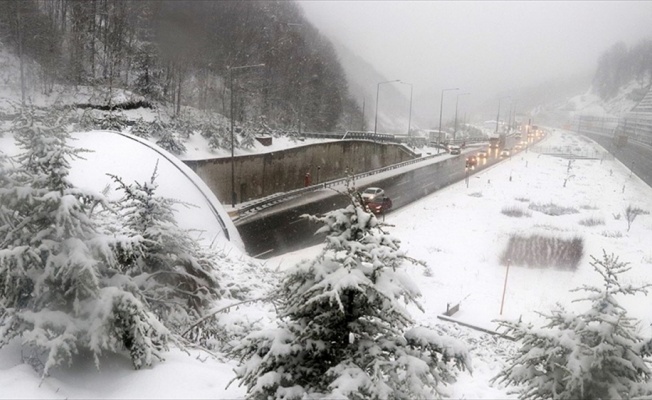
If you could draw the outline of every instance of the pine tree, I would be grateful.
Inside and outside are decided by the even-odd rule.
[[[641,292],[646,293],[646,287],[637,287],[621,283],[618,278],[629,269],[627,263],[619,261],[618,257],[604,253],[602,259],[592,258],[591,266],[601,275],[604,281],[603,287],[585,285],[572,291],[588,293],[585,297],[575,300],[589,302],[590,306],[585,312],[578,314],[566,310],[560,305],[549,314],[541,314],[548,322],[541,328],[535,328],[529,323],[501,321],[501,325],[520,342],[520,348],[509,361],[508,366],[493,380],[521,387],[518,392],[520,399],[628,399],[646,394],[643,384],[650,379],[649,359],[652,341],[639,336],[636,320],[628,316],[626,311],[615,298],[620,295],[631,295]]]
[[[187,150],[181,139],[176,132],[169,130],[162,134],[162,135],[156,142],[157,145],[171,153],[177,155],[183,154]]]
[[[81,150],[67,146],[68,135],[56,124],[36,122],[33,110],[25,110],[15,127],[14,136],[23,153],[17,157],[18,167],[12,171],[6,186],[0,187],[0,202],[6,222],[0,232],[0,348],[19,336],[32,359],[39,360],[44,377],[52,367],[71,363],[74,355],[86,349],[92,353],[98,366],[101,353],[129,351],[135,368],[150,364],[166,347],[170,340],[168,332],[147,308],[146,304],[129,289],[133,284],[122,275],[116,264],[114,253],[110,250],[112,239],[100,234],[90,216],[92,208],[109,206],[100,194],[76,188],[68,179],[70,162]]]
[[[8,159],[6,155],[0,150],[0,188],[8,188],[12,182],[10,176],[10,169],[8,165]],[[3,237],[6,232],[10,229],[11,211],[4,203],[5,202],[0,202],[0,237]]]
[[[281,398],[296,399],[308,397],[367,399],[433,398],[440,395],[439,385],[453,380],[452,364],[462,369],[471,367],[464,345],[424,327],[410,327],[414,322],[403,303],[417,305],[418,289],[401,268],[409,258],[401,252],[399,240],[383,231],[377,219],[363,208],[359,194],[350,193],[351,203],[348,207],[309,219],[324,225],[318,232],[328,232],[325,248],[315,259],[302,262],[287,272],[278,289],[279,305],[278,329],[254,332],[247,336],[233,352],[244,359],[243,365],[236,370],[237,379],[247,386],[251,398]]]
[[[174,214],[175,200],[157,196],[156,191],[159,185],[156,183],[157,167],[149,182],[126,184],[118,176],[111,176],[124,195],[118,202],[120,209],[118,213],[124,227],[123,235],[129,238],[129,247],[118,247],[120,262],[125,273],[138,283],[139,289],[151,308],[170,330],[178,333],[192,322],[202,316],[203,312],[218,295],[219,284],[210,254],[206,252],[190,237],[188,232],[178,227]]]

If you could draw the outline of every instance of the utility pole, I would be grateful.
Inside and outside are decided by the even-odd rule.
[[[379,82],[377,85],[376,102],[375,115],[374,134],[374,136],[377,132],[378,109],[379,91],[380,85],[388,83],[400,82],[400,80],[393,80],[389,81]]]
[[[443,102],[443,96],[445,91],[450,91],[459,90],[459,88],[450,88],[446,89],[442,89],[441,91],[440,102],[439,125],[438,135],[437,148],[437,154],[439,154],[440,150],[441,134],[442,124]]]
[[[231,189],[232,207],[235,207],[237,197],[235,189],[234,157],[234,96],[233,75],[233,71],[243,69],[249,68],[264,67],[266,64],[256,64],[254,65],[248,65],[233,67],[228,68],[229,73],[230,87],[230,125],[231,147]]]
[[[363,97],[362,108],[362,116],[361,120],[360,131],[364,131],[365,129],[365,97]]]

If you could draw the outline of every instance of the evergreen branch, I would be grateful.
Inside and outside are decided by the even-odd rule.
[[[264,302],[269,301],[275,305],[276,296],[267,297],[245,300],[241,301],[221,308],[203,317],[196,322],[184,331],[181,335],[182,338],[187,334],[193,329],[203,323],[207,320],[211,318],[220,313],[235,307],[245,304],[257,302]]]

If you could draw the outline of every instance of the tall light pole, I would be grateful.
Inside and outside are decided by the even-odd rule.
[[[378,112],[378,107],[379,91],[380,85],[388,83],[400,82],[400,80],[393,80],[389,81],[379,82],[377,85],[376,101],[375,110],[375,115],[374,134],[378,133],[377,132],[377,123],[378,115],[377,110]]]
[[[514,99],[513,98],[510,104],[509,123],[509,132],[510,134],[513,130],[515,125],[516,105],[516,100]]]
[[[412,108],[412,104],[413,84],[401,81],[400,83],[411,86],[410,87],[410,97],[409,112],[408,129],[407,133],[409,137],[410,136],[411,120]]]
[[[498,132],[499,121],[500,109],[502,100],[510,97],[511,96],[506,96],[499,99],[498,111],[496,121],[496,128],[495,133],[497,136]]]
[[[455,117],[454,127],[453,140],[457,139],[456,138],[456,135],[458,123],[458,106],[459,98],[460,96],[469,95],[470,93],[471,92],[467,92],[463,93],[457,94],[456,100]]]
[[[437,154],[439,154],[440,150],[440,146],[439,146],[441,139],[442,120],[443,104],[443,96],[445,91],[450,91],[459,90],[459,88],[449,88],[445,89],[442,89],[441,92],[440,103],[439,124],[438,136],[437,147]]]
[[[233,71],[243,69],[260,67],[264,67],[266,65],[261,63],[261,64],[248,65],[233,67],[228,68],[229,72],[230,86],[230,125],[231,147],[231,189],[232,207],[235,207],[236,201],[236,197],[234,173],[234,104],[233,97],[234,93],[233,82]]]

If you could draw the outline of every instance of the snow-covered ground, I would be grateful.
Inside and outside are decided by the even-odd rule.
[[[652,190],[617,160],[574,160],[568,170],[569,160],[532,151],[520,154],[472,177],[468,186],[462,181],[385,216],[386,222],[395,226],[388,230],[403,241],[403,248],[411,256],[428,262],[428,272],[422,267],[407,267],[423,294],[421,301],[425,311],[411,310],[417,323],[427,325],[441,324],[451,334],[458,335],[470,345],[474,374],[460,373],[457,382],[448,388],[452,398],[510,398],[507,388],[491,385],[489,380],[498,373],[504,361],[503,355],[513,350],[513,344],[506,340],[441,321],[436,317],[446,309],[446,303],[460,304],[460,310],[453,318],[494,330],[500,313],[506,268],[498,262],[511,234],[537,233],[564,238],[578,236],[584,239],[585,253],[576,271],[515,265],[510,266],[502,317],[537,321],[536,311],[547,311],[557,301],[572,309],[583,305],[569,302],[576,296],[568,291],[585,283],[600,284],[600,278],[589,265],[589,255],[600,256],[603,250],[617,254],[632,267],[625,278],[639,284],[648,282],[652,263],[652,215],[639,215],[628,232],[624,210],[630,204],[652,212]],[[225,390],[226,385],[232,378],[236,361],[210,358],[207,354],[192,350],[187,353],[176,350],[169,353],[165,361],[141,371],[132,371],[128,357],[112,356],[102,361],[101,371],[96,370],[91,360],[81,360],[70,369],[59,369],[42,381],[37,373],[22,362],[18,342],[0,350],[0,398],[12,398],[208,398],[231,399],[244,397],[246,391],[235,383]],[[315,256],[321,247],[317,246],[261,262],[259,270],[241,269],[240,281],[257,283],[250,296],[262,296],[278,274],[301,259]],[[512,218],[500,212],[508,206],[528,211],[528,204],[552,202],[559,206],[576,208],[578,213],[552,217],[530,209],[530,217]],[[642,332],[650,336],[652,297],[638,296],[621,300],[631,314],[640,319]],[[246,320],[266,324],[274,317],[273,307],[257,303],[224,316],[236,322]],[[547,148],[558,145],[597,146],[578,139],[574,134],[557,131],[541,144]],[[602,220],[603,225],[585,226],[578,222],[587,218]],[[160,185],[174,184],[161,179]]]

